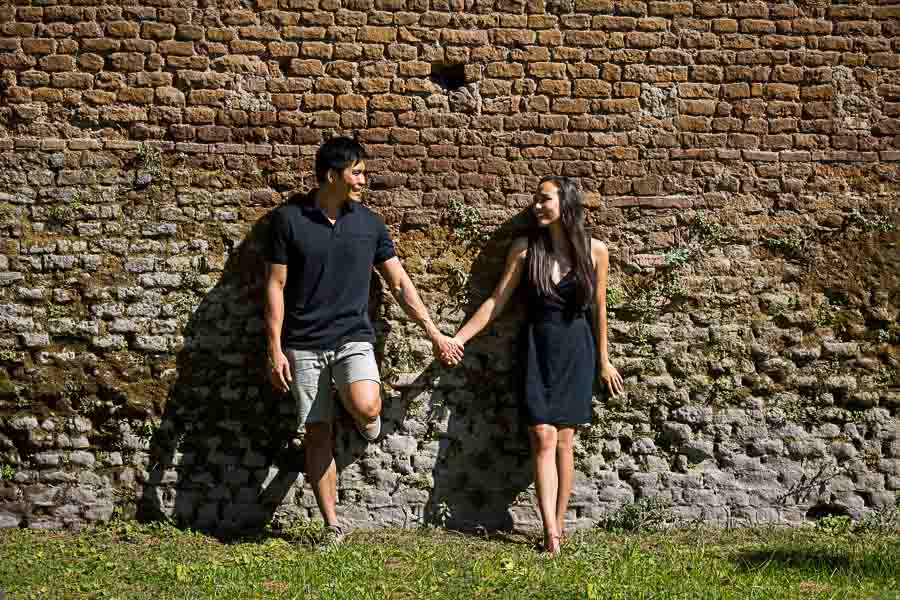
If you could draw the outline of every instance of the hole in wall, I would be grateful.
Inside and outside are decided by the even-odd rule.
[[[822,504],[818,504],[809,509],[806,514],[807,520],[815,521],[827,516],[851,516],[847,508],[836,504],[824,503]]]
[[[431,68],[431,80],[447,91],[457,90],[465,85],[465,64],[457,64],[432,63]]]

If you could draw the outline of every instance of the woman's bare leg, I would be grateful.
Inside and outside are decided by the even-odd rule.
[[[546,549],[552,553],[558,552],[559,533],[557,525],[556,511],[559,482],[556,458],[558,437],[556,428],[552,425],[541,424],[529,427],[529,438],[531,442],[536,490],[539,507],[543,523]]]
[[[575,431],[573,427],[560,427],[557,431],[556,462],[558,481],[558,489],[555,512],[558,534],[562,536],[564,529],[564,522],[566,510],[573,486],[574,472],[574,460],[573,447]]]

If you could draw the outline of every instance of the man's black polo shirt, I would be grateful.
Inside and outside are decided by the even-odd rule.
[[[284,291],[285,310],[281,339],[283,350],[332,350],[347,342],[374,342],[374,331],[368,317],[368,299],[373,267],[395,256],[395,250],[385,225],[379,216],[363,205],[349,200],[333,225],[315,202],[314,193],[297,194],[287,203],[273,211],[267,261],[287,265],[287,279]]]

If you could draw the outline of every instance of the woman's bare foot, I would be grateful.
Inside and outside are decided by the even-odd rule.
[[[560,535],[555,534],[545,533],[544,540],[544,551],[550,555],[555,556],[560,553]]]

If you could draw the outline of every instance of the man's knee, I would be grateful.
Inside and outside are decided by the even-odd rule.
[[[373,420],[380,414],[382,406],[380,383],[369,380],[362,380],[354,382],[340,390],[342,397],[346,396],[348,404],[352,407],[351,412],[355,413],[361,417],[366,419]]]
[[[360,415],[373,421],[381,413],[382,404],[380,394],[374,394],[362,401],[359,407]]]

